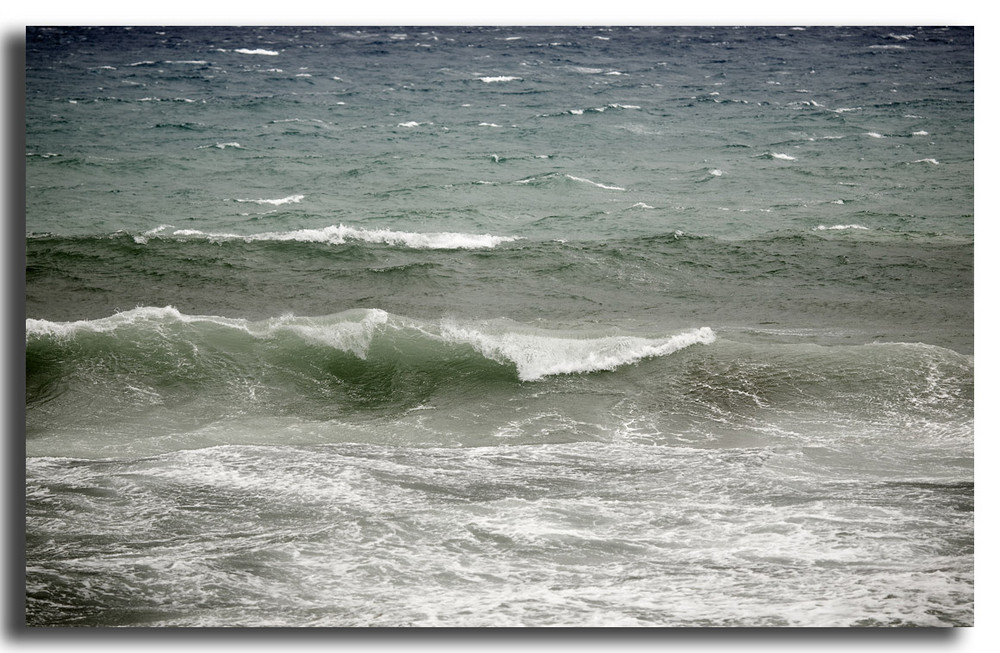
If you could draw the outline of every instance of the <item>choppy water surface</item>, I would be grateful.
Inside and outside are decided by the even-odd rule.
[[[973,32],[956,28],[204,28],[30,28],[27,33],[26,620],[32,626],[440,626],[575,625],[676,626],[948,626],[973,624]]]

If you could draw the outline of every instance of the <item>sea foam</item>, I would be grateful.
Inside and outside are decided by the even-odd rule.
[[[516,366],[521,381],[536,381],[548,376],[614,370],[620,366],[632,364],[647,358],[665,356],[695,344],[711,344],[717,338],[711,328],[705,327],[663,338],[652,338],[633,336],[610,336],[586,338],[552,332],[522,332],[517,330],[497,331],[480,329],[456,324],[445,324],[441,335],[447,340],[471,345],[485,357],[500,362],[510,362]]]
[[[351,227],[340,224],[316,229],[304,229],[281,232],[269,232],[245,235],[230,233],[215,233],[189,229],[175,230],[173,236],[203,238],[215,241],[242,240],[249,242],[262,241],[288,241],[342,244],[350,240],[379,244],[385,244],[416,249],[472,249],[493,248],[503,243],[518,240],[512,236],[495,236],[491,234],[474,234],[450,232],[425,233],[397,231],[385,229],[368,229]]]

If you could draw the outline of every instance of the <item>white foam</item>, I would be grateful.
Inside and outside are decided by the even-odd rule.
[[[158,325],[180,322],[186,323],[199,322],[211,322],[248,331],[247,324],[244,320],[212,316],[190,316],[183,314],[172,306],[164,307],[139,307],[103,318],[65,322],[57,322],[41,319],[26,318],[26,338],[41,336],[51,336],[67,338],[81,332],[104,333],[140,323],[148,323]]]
[[[866,135],[871,137],[874,138],[881,138],[885,137],[881,134],[876,132],[867,132]]]
[[[352,353],[362,359],[366,357],[376,331],[388,322],[389,314],[381,309],[365,309],[358,312],[352,311],[347,314],[341,314],[335,322],[321,318],[297,318],[290,316],[269,322],[266,331],[288,331],[296,334],[304,339]],[[360,319],[341,319],[345,317],[355,317],[360,314]]]
[[[275,56],[279,55],[279,52],[260,48],[257,49],[239,48],[234,50],[234,52],[242,54],[258,55]]]
[[[485,83],[496,83],[500,82],[521,81],[522,79],[521,77],[511,76],[485,76],[477,78]]]
[[[819,225],[813,229],[817,231],[834,230],[847,230],[851,229],[862,230],[869,230],[869,228],[861,225],[855,224],[851,224],[847,225],[835,225],[829,226]]]
[[[522,381],[534,381],[553,375],[608,371],[652,357],[664,356],[695,344],[710,344],[715,341],[715,334],[708,326],[665,338],[650,338],[631,336],[612,336],[593,338],[582,338],[551,333],[484,330],[446,322],[442,327],[442,336],[448,341],[469,344],[486,357],[499,362],[513,362]]]
[[[199,146],[198,149],[211,149],[209,148],[224,149],[230,148],[239,149],[243,149],[243,147],[240,143],[236,142],[226,142],[224,143],[216,143],[212,145],[207,145]]]
[[[914,162],[917,163],[929,163],[935,165],[939,165],[939,163],[936,159],[930,158],[924,158],[926,159],[921,159]]]
[[[306,196],[299,194],[289,196],[275,199],[237,199],[233,201],[244,203],[253,203],[257,204],[278,206],[291,203],[298,203]]]
[[[572,180],[593,185],[603,189],[623,191],[627,190],[626,188],[604,184],[587,179],[566,174],[566,177]]]
[[[291,332],[304,339],[352,353],[361,358],[365,358],[377,329],[388,322],[389,314],[380,309],[364,309],[348,311],[337,315],[315,318],[288,315],[255,323],[241,318],[231,318],[209,315],[187,315],[170,306],[162,307],[139,307],[103,318],[65,322],[57,322],[40,319],[26,318],[26,340],[36,337],[70,338],[82,332],[107,333],[135,325],[143,325],[156,331],[170,324],[188,324],[209,323],[243,332],[256,337],[268,337],[278,332]]]
[[[782,153],[771,153],[770,156],[775,159],[785,160],[792,161],[796,160],[796,158],[790,155]]]
[[[155,236],[172,227],[173,226],[164,224],[143,233],[132,237],[137,244],[146,244],[149,238]]]
[[[347,226],[340,224],[318,229],[303,229],[284,232],[272,232],[244,235],[229,233],[213,233],[189,229],[174,231],[175,236],[204,238],[212,240],[243,240],[248,242],[261,241],[289,241],[343,244],[350,239],[372,243],[381,243],[419,249],[473,249],[492,248],[502,243],[515,241],[516,237],[485,234],[471,234],[450,232],[424,233],[406,232],[383,229],[372,230]]]

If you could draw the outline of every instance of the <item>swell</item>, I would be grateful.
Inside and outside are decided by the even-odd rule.
[[[824,455],[840,455],[850,464],[859,445],[915,447],[927,456],[966,456],[972,437],[974,366],[972,357],[941,347],[917,343],[826,345],[803,342],[768,342],[706,327],[657,333],[627,333],[611,328],[547,330],[508,320],[417,319],[370,308],[314,317],[285,316],[255,321],[208,315],[190,315],[167,307],[138,309],[98,319],[66,322],[26,320],[26,394],[28,449],[34,455],[118,455],[216,445],[348,442],[444,446],[556,443],[625,438],[681,446],[819,447]]]

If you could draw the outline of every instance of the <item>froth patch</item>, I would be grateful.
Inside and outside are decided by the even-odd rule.
[[[516,367],[521,381],[536,381],[548,376],[613,370],[621,366],[631,364],[646,358],[665,356],[695,344],[710,344],[716,340],[713,330],[706,327],[664,338],[652,338],[632,336],[612,336],[589,338],[542,332],[523,332],[511,330],[495,332],[454,324],[445,324],[441,335],[447,340],[471,345],[485,357],[500,362],[512,362]]]
[[[284,232],[270,232],[246,235],[227,233],[214,233],[188,229],[174,231],[173,236],[201,238],[218,241],[230,240],[259,241],[288,241],[342,244],[350,240],[379,244],[385,244],[416,249],[473,249],[492,248],[506,242],[513,242],[517,237],[507,236],[495,236],[491,234],[473,234],[450,232],[418,233],[379,229],[372,230],[347,226],[340,224],[317,229],[303,229]]]
[[[90,320],[84,320],[61,322],[30,318],[26,319],[26,340],[35,337],[46,337],[69,338],[79,333],[87,332],[94,333],[106,333],[132,326],[146,324],[156,327],[171,323],[211,322],[247,331],[247,324],[244,320],[227,318],[216,316],[188,316],[171,306],[164,307],[138,307],[134,309],[117,313],[107,317]]]

